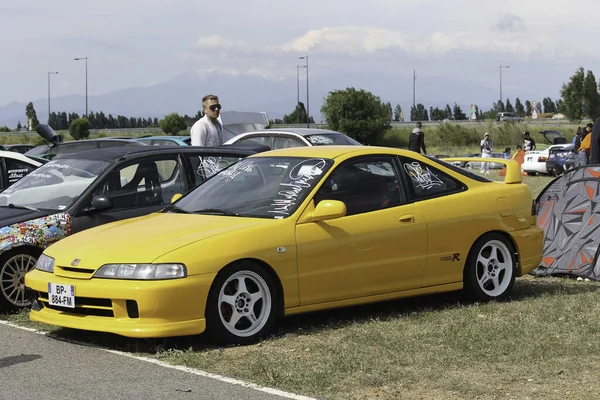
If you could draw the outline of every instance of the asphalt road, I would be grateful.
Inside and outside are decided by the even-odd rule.
[[[99,348],[66,342],[4,324],[0,324],[0,399],[15,400],[59,399],[130,400],[134,399],[153,400],[176,399],[229,400],[277,400],[286,399],[308,400],[307,397],[265,391],[172,368],[107,351]]]

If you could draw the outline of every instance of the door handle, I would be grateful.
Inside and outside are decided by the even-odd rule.
[[[409,214],[410,215],[405,215],[399,218],[399,221],[405,223],[413,223],[415,220],[414,216]]]

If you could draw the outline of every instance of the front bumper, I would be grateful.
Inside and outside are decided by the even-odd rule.
[[[181,279],[158,281],[133,281],[110,279],[78,279],[59,277],[52,274],[34,269],[25,276],[26,291],[32,302],[30,320],[62,327],[85,330],[107,332],[129,337],[142,338],[151,338],[193,335],[202,333],[206,327],[204,313],[209,289],[214,278],[212,274],[191,276]],[[56,284],[74,285],[75,295],[75,308],[58,307],[49,305],[47,292],[49,282]]]
[[[517,271],[517,276],[522,276],[530,272],[541,264],[543,249],[544,231],[535,225],[527,229],[512,231],[510,233],[516,245],[519,256],[519,265]]]

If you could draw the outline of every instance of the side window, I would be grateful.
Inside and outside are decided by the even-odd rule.
[[[279,137],[275,137],[273,143],[273,149],[279,149],[297,147],[305,146],[304,144],[297,140],[293,138]]]
[[[184,156],[188,157],[192,170],[195,182],[194,185],[198,185],[218,172],[232,164],[238,162],[242,157],[211,155],[187,154]]]
[[[156,146],[175,146],[176,144],[175,142],[168,140],[160,140],[156,139],[158,140],[153,140],[151,141],[151,145]]]
[[[408,190],[411,197],[416,200],[420,200],[430,198],[456,193],[465,190],[464,185],[450,176],[429,164],[408,158],[401,158],[402,170],[406,177],[408,184]]]
[[[9,158],[5,158],[6,171],[7,181],[8,185],[11,185],[19,180],[37,168],[35,166],[16,160]]]
[[[399,180],[392,159],[388,157],[378,157],[345,163],[336,168],[323,184],[315,196],[315,204],[323,200],[338,200],[345,203],[347,210],[347,215],[351,215],[379,210],[400,205],[402,203],[400,195]]]
[[[173,195],[177,193],[184,193],[185,186],[183,182],[184,178],[180,162],[174,159],[150,160],[142,160],[111,172],[107,179],[100,185],[94,194],[97,195],[101,193],[106,194],[111,198],[115,209],[132,208],[165,204],[169,204]]]
[[[271,137],[269,136],[253,136],[255,137],[250,137],[242,139],[239,140],[234,143],[236,144],[250,144],[257,145],[255,144],[270,146]]]

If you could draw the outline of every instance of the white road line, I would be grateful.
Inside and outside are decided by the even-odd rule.
[[[159,360],[146,357],[132,355],[128,353],[110,349],[97,345],[70,339],[61,338],[51,334],[31,328],[24,327],[5,320],[0,320],[0,324],[9,326],[41,335],[50,337],[75,344],[80,345],[97,348],[104,351],[118,355],[127,357],[146,362],[152,363],[163,367],[177,370],[188,373],[223,382],[248,388],[278,396],[294,400],[316,400],[318,399],[283,391],[276,389],[262,386],[236,379],[223,376],[192,368],[174,365]]]

